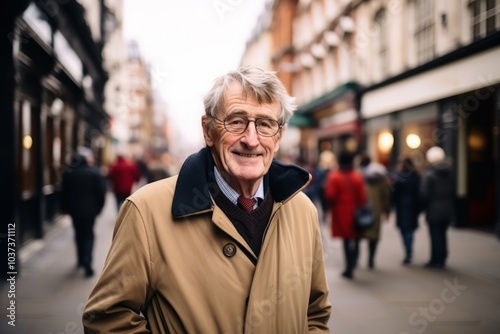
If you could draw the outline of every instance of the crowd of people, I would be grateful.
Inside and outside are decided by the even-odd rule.
[[[356,154],[349,152],[341,152],[337,160],[333,154],[335,164],[327,170],[321,167],[304,165],[316,178],[305,192],[324,214],[325,220],[329,225],[332,238],[342,238],[345,261],[345,270],[341,273],[344,278],[352,279],[357,264],[360,251],[360,243],[366,240],[368,259],[367,267],[374,270],[377,246],[380,238],[381,222],[387,221],[392,210],[395,215],[395,223],[401,234],[403,253],[402,265],[408,265],[412,262],[414,233],[417,228],[420,214],[424,213],[428,228],[431,248],[428,262],[424,266],[428,268],[445,268],[448,254],[447,231],[452,222],[454,193],[451,164],[442,148],[435,146],[425,151],[426,163],[423,168],[417,168],[412,158],[408,156],[402,157],[392,173],[385,166],[372,160],[368,154]],[[355,227],[356,211],[368,205],[372,213],[372,224],[368,229],[360,230]],[[333,153],[325,151],[320,154],[320,159],[327,152],[330,157]]]
[[[389,172],[385,166],[372,160],[367,154],[356,155],[348,152],[341,152],[338,157],[330,149],[320,153],[317,165],[307,165],[300,163],[312,176],[312,180],[303,192],[317,205],[319,220],[330,224],[330,237],[342,239],[345,261],[345,268],[341,275],[351,280],[357,264],[360,251],[360,244],[366,241],[368,258],[367,268],[374,269],[376,265],[376,252],[380,237],[381,223],[387,221],[391,212],[395,213],[395,223],[401,234],[403,254],[402,265],[412,264],[414,231],[418,228],[420,214],[425,213],[431,246],[429,260],[424,266],[430,268],[445,268],[448,253],[447,230],[451,223],[453,212],[453,187],[451,166],[442,148],[435,146],[426,151],[426,168],[418,170],[410,156],[401,158],[393,172]],[[78,268],[83,268],[87,277],[93,276],[92,261],[92,252],[94,240],[93,230],[96,218],[104,206],[105,194],[108,189],[113,193],[118,211],[129,196],[142,185],[163,179],[176,174],[168,157],[154,157],[147,154],[144,159],[134,161],[123,154],[118,154],[115,162],[110,165],[106,176],[95,166],[92,151],[81,146],[73,156],[72,164],[63,175],[61,203],[62,210],[71,216],[74,229]],[[354,228],[355,209],[369,205],[373,213],[373,223],[371,227],[360,232]]]

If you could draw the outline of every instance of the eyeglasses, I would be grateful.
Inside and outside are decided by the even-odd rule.
[[[251,120],[246,116],[238,115],[228,115],[224,120],[220,120],[212,115],[212,118],[222,123],[223,123],[225,130],[231,133],[236,134],[241,134],[245,132],[250,122],[254,122],[255,124],[256,130],[259,135],[265,137],[271,137],[277,134],[281,128],[282,124],[275,120],[270,118],[262,117],[258,117]]]

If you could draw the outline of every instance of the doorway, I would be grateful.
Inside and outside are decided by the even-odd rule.
[[[468,220],[470,225],[474,227],[487,228],[494,227],[495,215],[495,203],[497,196],[495,188],[496,180],[495,169],[499,162],[495,160],[494,150],[495,146],[494,125],[496,124],[495,115],[495,94],[490,94],[485,99],[469,99],[471,103],[475,103],[476,108],[470,108],[467,124],[467,154],[468,158],[467,165],[468,174],[467,178],[468,182]]]

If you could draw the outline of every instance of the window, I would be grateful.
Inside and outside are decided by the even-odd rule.
[[[415,2],[416,8],[415,15],[416,13],[415,24],[415,36],[417,59],[418,64],[423,64],[433,59],[434,55],[434,45],[435,41],[434,36],[434,0],[420,0]]]
[[[389,66],[388,33],[386,9],[381,9],[376,13],[374,20],[374,30],[376,34],[376,38],[375,41],[376,45],[375,47],[377,67],[376,69],[383,78],[388,74]]]
[[[354,39],[352,34],[346,34],[343,38],[340,46],[338,49],[339,60],[338,65],[339,77],[340,83],[344,83],[348,81],[353,79],[355,62],[354,63],[354,59],[357,50],[353,49],[353,41]]]
[[[470,0],[469,5],[471,16],[471,24],[472,36],[475,40],[482,38],[495,32],[500,29],[500,0]]]

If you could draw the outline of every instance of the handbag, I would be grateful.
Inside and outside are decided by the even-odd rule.
[[[368,229],[374,225],[374,215],[373,210],[369,201],[368,200],[366,205],[356,209],[354,219],[354,228],[360,232],[364,231]],[[356,198],[353,186],[351,182],[347,176],[343,176],[348,181],[350,189],[354,196]]]
[[[369,204],[368,204],[363,207],[357,209],[355,215],[354,225],[356,230],[361,231],[367,230],[368,229],[374,225],[374,216],[372,208]]]

